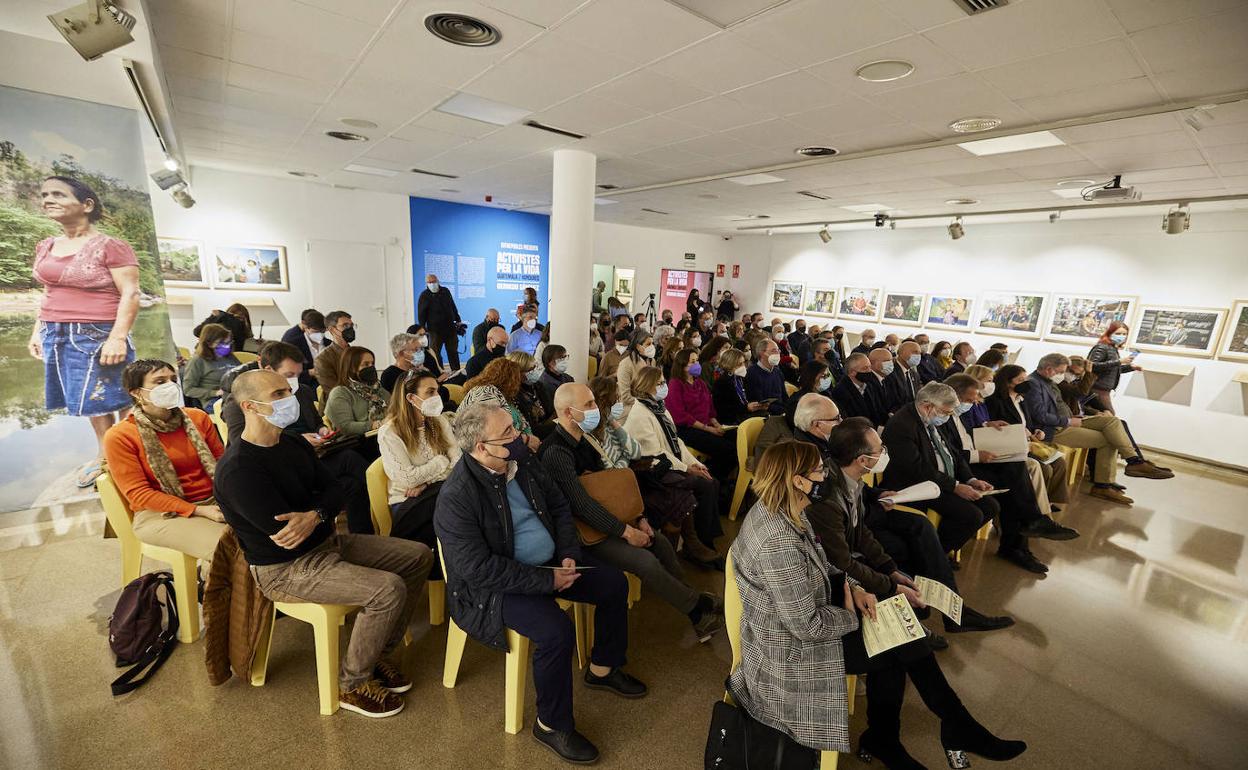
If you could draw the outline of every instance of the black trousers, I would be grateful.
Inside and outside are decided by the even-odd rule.
[[[1001,551],[1026,547],[1028,539],[1019,534],[1019,529],[1043,515],[1039,510],[1029,474],[1023,462],[1009,463],[975,464],[972,468],[977,477],[993,484],[995,488],[1010,490],[994,499],[999,501],[1001,534],[999,547]]]
[[[628,642],[627,582],[622,571],[584,558],[582,563],[598,567],[584,571],[572,585],[557,595],[503,594],[501,604],[504,625],[529,638],[533,645],[532,665],[538,718],[546,727],[561,731],[574,730],[572,671],[572,662],[576,642],[573,622],[568,613],[558,608],[556,597],[595,605],[594,626],[594,645],[590,658],[592,664],[613,668],[625,665]]]
[[[725,480],[729,478],[738,466],[735,432],[730,432],[721,437],[697,428],[682,426],[677,429],[679,437],[690,447],[708,455],[707,467],[716,479]]]
[[[428,352],[442,361],[440,350],[445,347],[446,356],[444,360],[448,363],[451,370],[457,370],[460,366],[458,347],[458,337],[453,329],[437,331],[430,329],[426,329],[429,340]]]
[[[904,698],[906,679],[908,675],[928,709],[941,720],[951,720],[957,724],[970,720],[969,713],[945,677],[935,656],[929,650],[925,654],[899,664],[873,669],[867,679],[868,729],[876,740],[887,742],[899,740],[901,710]]]
[[[321,462],[333,475],[343,489],[347,516],[348,527],[350,534],[374,534],[365,476],[368,464],[362,455],[352,449],[344,449],[321,458]]]
[[[693,474],[687,474],[691,488],[697,500],[697,505],[692,515],[698,539],[704,544],[713,548],[715,540],[724,533],[719,515],[720,507],[720,483],[715,479],[706,479]]]
[[[974,501],[966,500],[951,491],[941,493],[937,499],[926,502],[926,506],[940,514],[941,521],[937,531],[942,547],[946,552],[958,550],[973,537],[976,531],[985,523],[993,519],[999,512],[999,505],[991,496]]]
[[[907,511],[876,509],[866,519],[867,525],[877,540],[902,571],[912,576],[923,575],[936,580],[954,591],[958,591],[953,571],[935,528],[927,518]]]
[[[430,548],[434,554],[434,562],[428,580],[443,580],[440,560],[437,553],[438,549],[437,539],[433,523],[433,517],[441,482],[437,482],[419,495],[390,505],[392,524],[390,536],[419,542]]]

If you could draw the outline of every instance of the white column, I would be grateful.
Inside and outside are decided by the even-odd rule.
[[[550,226],[550,265],[548,319],[553,324],[551,341],[567,348],[570,357],[568,373],[579,382],[586,382],[587,371],[589,323],[592,294],[594,199],[596,176],[596,156],[588,152],[570,149],[561,149],[554,152],[552,211]]]

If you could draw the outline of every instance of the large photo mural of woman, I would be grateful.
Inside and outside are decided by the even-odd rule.
[[[0,86],[0,384],[0,513],[67,502],[94,494],[93,483],[101,468],[101,440],[107,428],[127,415],[132,401],[121,385],[122,368],[137,357],[173,360],[174,354],[160,271],[136,112],[130,110]]]

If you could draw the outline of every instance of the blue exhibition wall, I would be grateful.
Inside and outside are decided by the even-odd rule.
[[[503,323],[508,329],[514,321],[514,311],[521,302],[524,287],[535,286],[541,305],[538,319],[544,324],[548,316],[549,246],[549,216],[420,198],[410,197],[410,212],[414,285],[413,296],[418,298],[425,289],[425,276],[430,273],[438,275],[441,284],[452,292],[461,316],[470,329],[482,320],[487,309],[493,307],[499,309]],[[471,341],[470,334],[460,338],[460,352],[466,354]]]

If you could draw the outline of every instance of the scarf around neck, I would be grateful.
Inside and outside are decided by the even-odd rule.
[[[349,379],[346,384],[349,391],[359,398],[365,400],[368,404],[368,417],[370,421],[379,420],[385,416],[387,405],[385,398],[381,394],[381,388],[377,385],[370,385],[355,379]]]
[[[210,478],[215,476],[216,460],[201,433],[189,420],[181,408],[172,410],[172,416],[167,420],[161,420],[148,414],[141,408],[135,408],[132,413],[150,467],[163,492],[184,500],[184,492],[171,460],[157,434],[175,432],[183,428],[204,470]]]
[[[662,429],[672,454],[679,459],[682,455],[679,440],[674,423],[671,419],[664,405],[650,397],[637,398],[637,402],[642,404],[655,415]]]

